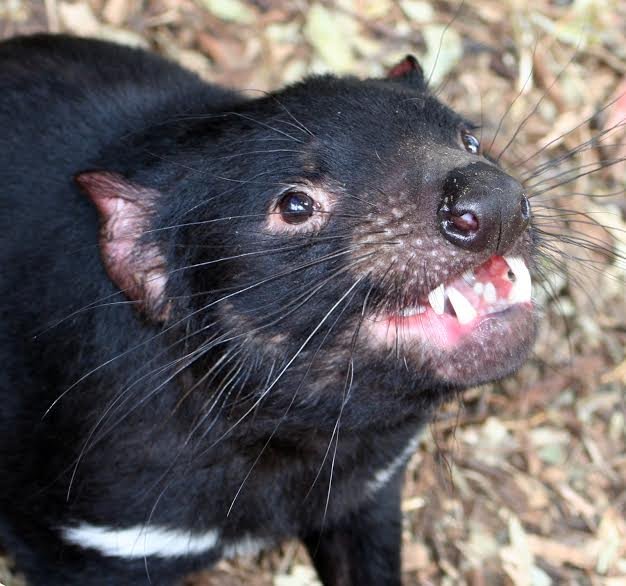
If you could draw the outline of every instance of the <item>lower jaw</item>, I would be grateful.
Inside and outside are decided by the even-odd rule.
[[[531,303],[522,303],[510,307],[500,312],[483,316],[469,327],[465,326],[442,328],[435,319],[429,321],[428,314],[397,322],[393,320],[369,321],[367,328],[370,335],[370,342],[376,346],[393,350],[397,348],[403,358],[420,370],[426,370],[443,382],[460,387],[467,387],[494,381],[509,375],[519,368],[526,359],[534,341],[536,328],[534,312]]]

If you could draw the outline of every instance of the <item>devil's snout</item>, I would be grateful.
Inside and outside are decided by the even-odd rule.
[[[443,187],[443,200],[438,212],[439,228],[446,239],[455,245],[472,252],[480,252],[487,250],[500,254],[509,249],[526,228],[530,220],[530,206],[521,184],[498,168],[483,162],[476,162],[464,167],[454,169],[446,177]]]

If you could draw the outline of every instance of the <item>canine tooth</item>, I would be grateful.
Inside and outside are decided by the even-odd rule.
[[[444,313],[445,303],[445,287],[442,283],[439,286],[431,291],[428,296],[428,300],[436,314],[441,315]]]
[[[473,287],[474,292],[478,295],[482,295],[484,288],[484,286],[482,282],[476,282]]]
[[[504,257],[511,270],[514,274],[516,278],[509,296],[509,301],[518,303],[521,302],[527,302],[531,300],[532,288],[532,283],[530,274],[524,260],[520,257]]]
[[[454,309],[458,320],[462,325],[469,323],[476,318],[477,312],[468,300],[467,300],[463,294],[453,287],[448,287],[447,292],[448,298]]]
[[[484,285],[483,296],[486,302],[492,304],[497,301],[497,292],[495,286],[490,281]]]

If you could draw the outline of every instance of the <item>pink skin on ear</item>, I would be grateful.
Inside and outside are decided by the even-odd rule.
[[[413,72],[423,75],[423,71],[417,59],[411,55],[407,55],[405,58],[390,69],[387,74],[387,78],[392,79],[403,77]]]
[[[142,312],[155,321],[164,321],[168,318],[170,308],[165,299],[165,288],[167,281],[165,259],[156,245],[143,241],[142,236],[150,227],[151,211],[153,203],[160,194],[155,190],[133,184],[118,174],[104,171],[82,172],[75,177],[75,181],[88,196],[97,209],[100,217],[100,232],[99,241],[101,256],[107,273],[110,278],[130,300],[135,301]]]

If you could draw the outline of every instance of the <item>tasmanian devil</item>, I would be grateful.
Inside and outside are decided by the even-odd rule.
[[[294,537],[304,541],[325,586],[400,585],[400,492],[404,467],[416,445],[416,435],[438,407],[463,388],[507,376],[522,364],[533,342],[535,325],[530,276],[533,236],[530,208],[522,186],[483,154],[470,122],[442,104],[430,91],[417,60],[408,56],[383,79],[320,76],[259,97],[246,96],[207,83],[156,55],[103,42],[42,35],[0,43],[0,247],[1,255],[0,308],[0,537],[33,586],[173,585],[187,572]]]

